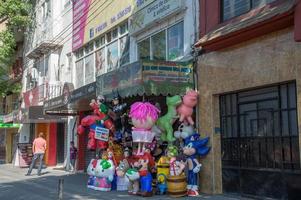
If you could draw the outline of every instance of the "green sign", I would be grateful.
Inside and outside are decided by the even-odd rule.
[[[0,128],[19,128],[20,126],[20,124],[8,123],[0,123]]]

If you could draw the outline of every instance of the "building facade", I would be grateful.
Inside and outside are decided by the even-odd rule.
[[[52,0],[40,0],[35,2],[34,7],[33,23],[28,29],[25,36],[24,53],[25,60],[23,66],[24,71],[22,81],[22,95],[23,99],[20,111],[16,119],[22,123],[22,127],[20,131],[20,143],[24,146],[30,146],[33,140],[40,132],[44,133],[48,148],[46,152],[45,159],[46,165],[51,166],[65,163],[67,159],[67,155],[69,139],[68,128],[68,117],[58,117],[51,115],[46,115],[44,111],[44,103],[48,100],[61,95],[63,91],[64,82],[71,82],[72,65],[71,54],[71,43],[70,38],[72,31],[72,5],[70,0],[56,2]],[[19,163],[30,163],[30,161],[19,161]],[[32,155],[31,152],[26,154]]]
[[[301,178],[300,169],[300,132],[299,128],[300,120],[300,78],[301,51],[300,22],[301,1],[261,0],[256,1],[200,0],[200,30],[201,34],[200,39],[195,45],[201,49],[198,64],[200,99],[199,109],[202,114],[200,120],[201,132],[209,135],[211,139],[212,149],[210,154],[203,160],[204,166],[201,178],[202,182],[201,187],[203,192],[214,193],[235,193],[254,196],[286,199],[294,198],[298,199],[299,183]]]

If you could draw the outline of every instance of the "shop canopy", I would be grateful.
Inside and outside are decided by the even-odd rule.
[[[108,99],[112,99],[114,95],[119,94],[122,98],[127,97],[139,95],[177,95],[175,94],[183,95],[186,91],[187,88],[194,88],[193,79],[193,67],[192,62],[188,62],[146,61],[142,61],[140,62],[136,62],[125,66],[97,77],[97,95],[104,95]]]

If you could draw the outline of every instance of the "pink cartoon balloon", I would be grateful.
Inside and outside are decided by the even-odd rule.
[[[188,90],[190,91],[187,91],[183,98],[182,104],[178,107],[177,111],[180,116],[179,122],[187,121],[190,125],[194,125],[194,122],[191,116],[192,116],[193,112],[193,108],[197,105],[198,99],[198,92],[193,90]]]

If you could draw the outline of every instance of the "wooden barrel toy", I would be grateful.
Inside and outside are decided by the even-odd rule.
[[[173,176],[168,176],[167,179],[167,190],[168,194],[172,197],[182,197],[187,195],[187,186],[186,177],[183,173],[183,175]]]

